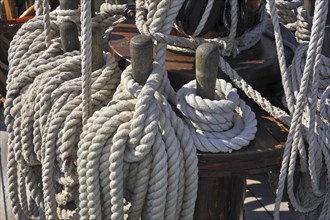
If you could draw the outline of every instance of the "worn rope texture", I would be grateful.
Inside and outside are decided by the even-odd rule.
[[[37,218],[44,219],[65,219],[78,217],[78,185],[76,169],[76,154],[80,131],[82,130],[82,111],[81,84],[80,51],[75,51],[63,53],[59,36],[59,24],[57,20],[58,11],[54,11],[49,14],[50,18],[50,44],[47,48],[45,40],[43,17],[36,17],[24,24],[14,37],[9,50],[9,64],[10,68],[7,83],[7,97],[5,114],[7,127],[9,134],[9,146],[8,173],[10,197],[14,213],[17,219]],[[109,54],[104,54],[105,65],[91,74],[91,80],[92,104],[93,110],[97,110],[109,102],[120,80],[120,74],[116,63]],[[105,23],[112,24],[111,12],[107,16],[105,12],[101,15],[96,16],[102,26],[106,27]]]
[[[86,124],[88,119],[91,114],[92,110],[91,101],[91,93],[90,89],[91,83],[92,61],[92,55],[91,57],[92,52],[91,45],[92,38],[91,5],[91,1],[87,0],[81,0],[81,23],[82,21],[81,30],[81,38],[82,38],[81,42],[82,46],[81,45],[82,75],[82,89],[83,119],[83,124]]]
[[[34,7],[36,15],[37,16],[43,15],[42,14],[43,11],[42,6],[42,0],[35,0]]]
[[[50,9],[49,0],[43,0],[43,8],[44,24],[44,31],[46,47],[48,47],[50,44],[50,39],[51,41],[50,34],[50,17],[49,12],[50,14]]]
[[[255,118],[255,114],[251,111],[250,107],[238,97],[237,91],[231,84],[219,79],[216,82],[216,99],[214,100],[203,99],[199,96],[196,95],[196,81],[192,81],[181,88],[177,94],[177,106],[184,115],[185,122],[189,125],[191,133],[193,137],[195,145],[199,151],[215,153],[218,152],[230,152],[241,149],[244,146],[248,145],[250,141],[254,139],[257,128],[256,129],[257,122]]]
[[[158,49],[159,59],[163,59],[164,55],[164,50],[166,43],[172,47],[187,48],[184,50],[195,50],[201,43],[210,42],[217,43],[222,50],[220,51],[224,55],[229,56],[233,54],[236,55],[241,51],[249,48],[256,44],[260,39],[260,34],[265,30],[266,24],[266,16],[261,16],[263,17],[260,24],[251,29],[246,31],[244,35],[239,38],[237,43],[235,39],[237,23],[237,13],[238,5],[236,0],[229,0],[230,6],[232,23],[229,36],[224,38],[205,39],[201,37],[196,37],[198,32],[202,30],[209,15],[209,11],[212,5],[212,0],[208,1],[207,7],[193,36],[189,36],[188,38],[175,36],[170,35],[170,31],[175,21],[175,19],[184,1],[183,0],[175,1],[166,0],[160,1],[154,1],[138,0],[136,2],[137,8],[136,23],[140,33],[151,37],[160,44],[160,43],[165,44],[157,48],[161,48],[163,49]],[[148,13],[145,17],[145,9],[147,9]],[[162,64],[162,60],[158,61]]]
[[[197,159],[196,152],[190,132],[183,122],[172,110],[163,93],[167,79],[163,78],[165,70],[158,63],[154,63],[153,70],[144,86],[140,86],[132,77],[131,66],[127,67],[122,74],[121,82],[111,102],[105,107],[94,113],[84,128],[79,144],[78,161],[80,212],[81,219],[124,219],[124,200],[130,203],[128,210],[128,219],[137,219],[141,218],[150,219],[192,219],[197,194]]]

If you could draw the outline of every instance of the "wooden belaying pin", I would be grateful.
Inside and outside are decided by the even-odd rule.
[[[215,88],[218,71],[219,53],[218,46],[212,43],[204,43],[197,48],[196,53],[196,72],[197,90],[197,94],[203,98],[207,98],[208,99],[213,100],[215,96]]]
[[[103,39],[104,31],[102,27],[98,24],[93,24],[92,27],[92,71],[94,71],[102,67],[104,63],[103,54]]]
[[[132,38],[130,42],[130,53],[133,76],[133,77],[140,85],[144,85],[149,76],[152,71],[153,65],[153,43],[151,39],[149,37],[141,35],[137,35]]]
[[[61,38],[62,48],[64,52],[68,52],[72,51],[77,50],[80,48],[80,44],[78,38],[78,30],[77,26],[74,22],[70,21],[63,21],[63,22],[60,26],[60,34]],[[60,0],[60,9],[65,10],[65,9],[69,9],[73,10],[74,9],[78,9],[78,3],[80,3],[76,0]]]

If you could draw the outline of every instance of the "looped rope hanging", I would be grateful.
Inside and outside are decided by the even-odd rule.
[[[162,88],[167,81],[163,80],[164,70],[155,62],[153,70],[143,88],[133,80],[130,65],[122,74],[122,80],[111,102],[105,107],[93,114],[84,128],[79,145],[78,156],[78,163],[80,202],[80,215],[82,219],[95,219],[101,216],[105,219],[123,218],[124,212],[124,200],[131,203],[128,209],[128,218],[137,219],[141,217],[148,219],[176,219],[180,218],[191,219],[193,214],[197,188],[197,165],[196,150],[194,146],[188,129],[172,110],[166,99],[162,94]]]
[[[308,47],[306,61],[299,87],[293,88],[292,92],[285,95],[290,95],[295,104],[292,108],[292,121],[287,141],[285,146],[275,206],[275,219],[279,219],[279,208],[287,176],[288,192],[292,205],[300,212],[306,213],[314,210],[324,201],[319,218],[323,219],[329,209],[329,203],[326,198],[330,188],[328,183],[322,187],[320,179],[327,178],[329,170],[329,163],[325,161],[326,167],[322,165],[323,158],[327,160],[329,154],[327,147],[323,144],[329,133],[329,128],[322,129],[318,126],[320,119],[317,110],[317,104],[320,74],[320,69],[322,46],[324,35],[325,22],[328,6],[328,1],[316,1],[311,38]],[[318,197],[318,200],[304,205],[300,204],[301,199],[297,199],[293,191],[293,173],[297,158],[297,152],[301,153],[302,162],[306,157],[306,152],[308,148],[308,166],[310,179],[304,181],[310,181],[312,191],[310,197]],[[307,119],[304,115],[304,111],[309,114]],[[302,197],[307,200],[308,194]],[[306,147],[304,143],[305,139],[308,144]],[[299,71],[296,77],[299,79]],[[302,56],[298,52],[297,56]],[[303,131],[306,126],[306,132]],[[303,44],[301,48],[305,48]],[[326,170],[323,172],[324,167]]]
[[[78,212],[73,209],[78,206],[78,186],[75,164],[75,152],[82,126],[81,119],[81,83],[80,52],[76,51],[63,53],[60,42],[58,17],[64,14],[70,15],[72,12],[55,10],[49,14],[50,34],[50,43],[48,48],[45,41],[43,17],[36,17],[25,23],[15,36],[11,44],[8,56],[11,68],[8,77],[7,97],[5,117],[9,136],[9,146],[8,173],[10,196],[14,213],[17,219],[23,219],[33,217],[60,219],[77,218]],[[119,72],[117,64],[109,54],[104,54],[105,66],[91,74],[92,107],[96,110],[108,103],[119,82]],[[111,18],[111,13],[104,12],[98,18],[100,24],[107,28],[106,24],[112,25],[111,21],[119,20]]]

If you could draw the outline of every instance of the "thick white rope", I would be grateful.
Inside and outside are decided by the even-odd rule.
[[[325,197],[330,186],[325,187],[326,192],[320,191],[320,184],[318,180],[322,172],[322,156],[321,151],[325,155],[329,154],[323,150],[323,139],[327,139],[329,132],[329,127],[320,130],[318,125],[320,120],[316,110],[319,81],[320,60],[321,56],[323,36],[324,29],[328,5],[328,1],[316,2],[316,6],[311,40],[308,48],[306,62],[303,74],[301,80],[299,79],[299,75],[294,76],[300,81],[301,86],[294,82],[298,88],[288,87],[294,91],[286,94],[296,99],[294,109],[291,106],[291,111],[294,110],[293,117],[284,153],[279,183],[278,194],[275,207],[275,219],[279,219],[279,205],[281,201],[286,176],[288,171],[288,192],[291,202],[296,209],[301,212],[309,212],[316,209],[321,202],[324,201],[322,212],[329,209],[329,203],[325,203]],[[293,173],[294,173],[296,157],[298,149],[303,148],[304,136],[303,129],[305,125],[307,127],[306,138],[308,145],[308,164],[313,194],[321,199],[311,204],[307,207],[302,207],[297,201],[293,193]],[[303,111],[305,108],[307,113],[307,121],[303,122],[306,120]],[[292,75],[299,73],[299,68],[297,73],[292,72]],[[306,96],[311,100],[307,102]],[[302,155],[304,159],[307,156]],[[298,51],[296,55],[300,55]],[[307,82],[311,82],[310,86]],[[296,62],[301,62],[301,60]]]
[[[92,52],[91,48],[92,34],[91,10],[91,1],[87,0],[81,0],[81,29],[82,44],[81,48],[82,54],[81,52],[82,58],[81,57],[82,63],[82,90],[83,112],[83,124],[86,124],[88,119],[92,112],[91,105],[91,92],[90,94],[91,79],[92,55],[91,57]]]
[[[276,8],[278,12],[279,20],[282,24],[290,30],[293,31],[297,30],[297,29],[299,26],[297,22],[297,10],[299,10],[303,4],[303,0],[277,0],[275,1],[276,5]]]
[[[128,211],[128,219],[137,219],[141,217],[148,219],[191,219],[193,215],[197,189],[197,162],[196,151],[191,138],[189,130],[175,114],[166,100],[161,89],[168,81],[162,78],[164,71],[156,62],[152,73],[143,87],[137,84],[132,77],[130,66],[122,73],[122,80],[113,99],[108,106],[103,108],[92,116],[84,128],[79,145],[78,158],[78,167],[80,187],[79,189],[80,195],[81,216],[85,219],[93,219],[101,217],[104,219],[122,219],[124,214],[123,198],[131,202]],[[134,181],[130,181],[131,175],[139,177]],[[132,166],[137,168],[131,170]]]
[[[241,149],[243,146],[247,146],[250,141],[254,139],[257,130],[256,126],[257,122],[255,118],[255,115],[247,105],[239,97],[235,88],[234,89],[230,83],[227,83],[223,80],[217,80],[216,85],[216,98],[214,101],[202,98],[196,95],[196,81],[192,81],[181,88],[177,94],[177,108],[183,113],[185,120],[189,126],[197,149],[204,152],[230,152]]]
[[[295,33],[296,39],[297,39],[299,43],[306,42],[307,42],[310,40],[312,21],[312,16],[305,10],[302,7],[298,9],[297,18],[297,29]]]
[[[27,39],[22,45],[18,44],[21,38],[26,38],[32,31],[26,30],[19,33],[14,39],[12,45],[11,50],[17,52],[10,54],[12,75],[11,73],[7,80],[12,83],[10,91],[6,121],[8,122],[8,130],[11,131],[10,136],[10,145],[13,146],[9,153],[11,159],[10,168],[11,166],[10,176],[13,192],[11,198],[13,202],[16,215],[22,217],[25,215],[29,215],[29,211],[35,214],[45,209],[47,218],[56,218],[57,216],[66,216],[77,217],[77,210],[72,213],[60,209],[56,211],[56,203],[65,204],[67,200],[75,200],[76,205],[79,199],[70,195],[70,191],[73,190],[76,180],[69,180],[70,176],[74,177],[74,171],[68,164],[72,163],[70,156],[73,152],[71,147],[73,143],[77,143],[79,139],[71,136],[80,130],[75,125],[79,124],[79,120],[82,116],[80,111],[70,113],[70,116],[66,119],[64,114],[61,120],[61,123],[52,125],[52,119],[43,116],[48,115],[54,115],[61,107],[60,103],[52,108],[49,101],[51,98],[46,96],[36,95],[37,104],[35,105],[36,117],[33,117],[35,129],[34,132],[35,136],[33,141],[34,145],[33,154],[32,150],[28,152],[28,147],[31,139],[26,138],[26,135],[31,134],[27,129],[22,129],[24,135],[20,135],[20,131],[17,127],[24,127],[24,124],[30,124],[32,119],[27,112],[21,111],[25,96],[20,97],[21,89],[20,85],[14,83],[16,78],[22,70],[27,67],[25,62],[21,64],[17,58],[23,57],[32,61],[41,56],[43,61],[52,57],[56,57],[60,51],[57,46],[52,46],[59,42],[55,40],[45,52],[42,46],[36,43],[41,39],[38,34],[38,31],[33,32],[34,37],[39,40]],[[171,140],[165,138],[161,141],[160,134],[153,137],[147,136],[141,139],[142,130],[134,131],[137,138],[128,131],[137,125],[133,125],[123,119],[122,125],[115,126],[118,132],[108,142],[104,143],[106,146],[113,146],[114,152],[110,153],[111,152],[109,147],[103,152],[107,155],[99,158],[105,160],[113,155],[117,156],[113,159],[114,169],[111,168],[110,171],[104,171],[103,177],[111,176],[111,170],[114,174],[113,181],[114,186],[122,185],[120,181],[126,176],[130,183],[134,183],[134,178],[130,172],[141,170],[146,166],[150,166],[154,167],[155,171],[151,173],[149,178],[155,178],[157,173],[166,171],[165,166],[171,166],[164,161],[165,152],[163,147],[166,146],[167,140]],[[157,59],[162,66],[165,61],[166,43],[169,41],[159,41],[168,37],[171,28],[177,13],[182,4],[182,1],[171,2],[171,1],[164,0],[159,2],[153,1],[147,2],[141,1],[137,12],[141,14],[137,18],[142,24],[138,28],[148,35],[153,36],[156,40],[160,42],[157,47]],[[95,141],[95,148],[89,150],[87,145],[81,146],[81,149],[90,152],[87,154],[81,153],[82,161],[77,162],[82,164],[82,174],[78,174],[82,176],[79,180],[80,182],[80,187],[83,192],[80,196],[80,206],[84,208],[79,212],[84,212],[83,209],[87,208],[87,214],[92,218],[97,218],[102,211],[98,201],[94,201],[95,196],[99,195],[97,189],[95,189],[89,180],[93,180],[97,177],[95,171],[95,155],[103,153]],[[173,203],[169,201],[168,205],[162,206],[153,200],[154,196],[148,193],[145,188],[139,189],[138,197],[128,192],[135,188],[130,185],[126,191],[119,192],[118,198],[118,188],[114,188],[113,200],[114,205],[109,204],[109,198],[106,194],[102,199],[103,202],[110,205],[111,209],[104,212],[106,216],[113,216],[116,218],[122,216],[122,206],[120,202],[124,192],[128,200],[135,198],[140,201],[146,198],[146,210],[145,214],[140,214],[146,218],[151,218],[151,216],[158,216],[162,213],[165,213],[165,216],[173,216]],[[320,137],[327,137],[328,130],[329,125],[325,115],[328,114],[324,103],[327,98],[327,91],[330,89],[322,90],[318,94],[315,89],[319,83],[318,74],[312,76],[313,80],[311,86],[312,90],[311,95],[313,101],[321,96],[320,109],[322,109],[322,118],[312,118],[302,125],[312,128],[319,128],[316,133],[321,134],[316,137],[312,129],[307,130],[308,135],[307,140],[311,143],[317,142],[322,144],[320,146],[329,146],[329,142],[327,138]],[[219,64],[223,71],[227,73],[231,77],[234,82],[238,83],[239,87],[246,89],[249,97],[253,97],[262,106],[282,120],[287,124],[290,124],[290,118],[286,113],[275,108],[271,105],[258,93],[252,90],[237,74],[221,57]],[[271,1],[270,3],[275,32],[277,47],[283,81],[283,85],[293,85],[293,87],[299,88],[299,82],[302,88],[299,93],[308,92],[303,85],[306,84],[306,80],[297,81],[299,75],[293,76],[293,80],[288,76],[285,64],[283,45],[281,43],[281,38],[276,15],[275,4]],[[49,177],[55,172],[51,170],[53,166],[52,164],[54,160],[53,156],[55,155],[52,147],[47,147],[39,139],[47,140],[47,137],[51,139],[56,136],[48,136],[48,132],[53,132],[61,128],[65,129],[59,132],[59,138],[64,140],[62,145],[59,141],[52,141],[57,149],[58,156],[56,160],[61,164],[61,169],[63,169],[66,176],[61,177],[60,171],[55,175],[60,183],[65,185],[64,189],[57,197],[57,202],[53,199],[54,191],[51,191],[57,186],[52,186]],[[319,168],[322,157],[321,153],[313,148],[309,152],[309,167],[311,170],[311,174],[312,182],[312,189],[317,196],[322,196],[327,195],[330,193],[320,191],[318,179],[323,171]],[[37,166],[36,169],[41,169],[38,166],[38,161],[46,161],[43,170],[43,181],[45,185],[46,196],[44,194],[45,208],[40,194],[40,189],[36,189],[37,184],[35,183],[34,172],[26,168],[30,166]],[[128,143],[128,149],[133,149],[133,152],[140,152],[136,155],[130,155],[127,162],[139,160],[144,157],[147,159],[139,166],[129,166],[121,163],[120,161],[125,160],[122,156],[118,158],[116,157],[122,155],[122,149],[118,147],[124,144],[128,141],[127,134],[132,141]],[[75,98],[77,93],[71,92],[67,93],[64,86],[56,92],[51,88],[48,90],[41,89],[40,92],[44,91],[46,95],[53,90],[54,96],[63,104],[66,99],[72,104],[77,103]],[[288,104],[290,111],[299,115],[295,118],[306,120],[306,116],[302,117],[302,111],[296,107],[293,106],[296,100],[301,105],[301,95],[296,97],[291,94],[295,94],[289,89],[285,92],[288,99]],[[297,144],[298,148],[293,147],[292,149],[298,149],[301,157],[305,154],[302,138],[303,134],[299,132],[300,126],[293,123],[292,130],[299,131],[293,137],[293,145]],[[150,145],[142,145],[141,149],[137,146],[141,151],[134,151],[136,144],[143,140],[148,141],[157,136],[155,142],[158,148],[153,148],[153,154],[157,160],[152,160],[152,158],[147,156],[147,152],[151,152]],[[194,48],[205,40],[197,39],[190,40],[174,37],[175,41],[174,45],[180,46],[184,45],[190,48]],[[55,67],[66,63],[69,60],[65,57],[60,57],[59,61],[54,60],[55,64],[51,67],[42,67],[50,72],[45,75],[58,74]],[[172,113],[162,106],[157,108],[160,113],[164,109],[166,117],[160,117],[159,126],[167,127],[165,118],[169,118]],[[104,134],[105,130],[99,127],[91,125],[86,125],[85,131],[90,128],[95,135],[99,131],[101,135],[113,135],[115,131]],[[290,191],[292,191],[292,179],[293,169],[289,170],[289,191],[289,195],[295,206],[300,210],[302,209],[299,205],[295,203],[293,194]],[[222,48],[221,51],[232,51],[232,41],[233,37],[229,37],[229,42],[218,41]],[[83,100],[88,102],[90,96],[88,95],[90,83],[88,77],[93,77],[86,71],[87,80],[83,80],[87,86],[84,86],[83,90],[86,90]],[[23,192],[25,191],[24,177],[27,178],[28,187],[33,196],[33,200],[28,201]],[[41,78],[34,80],[35,76],[41,75],[38,71],[31,73],[32,77],[27,74],[30,78],[23,78],[29,82],[35,81],[35,84],[40,81],[45,80]],[[173,98],[171,89],[164,83],[159,91],[168,91],[163,93]],[[327,216],[328,205],[326,198],[322,208],[321,217]],[[182,193],[182,187],[175,188],[176,185],[183,186],[179,178],[179,181],[168,187]],[[142,15],[143,9],[146,4],[148,8],[149,2],[149,11],[146,23]],[[89,19],[89,15],[84,15],[83,29],[88,31]],[[123,88],[119,87],[117,94],[117,99],[127,101],[122,92]],[[307,112],[316,113],[316,101],[307,107]],[[237,7],[231,6],[231,12],[232,20],[237,19]],[[316,57],[312,63],[319,64],[320,60],[320,46],[315,53]],[[294,167],[296,154],[297,150],[293,150],[291,156],[290,167]],[[74,80],[66,85],[72,86],[75,89],[79,88],[79,80]],[[101,181],[101,185],[103,188],[102,192],[106,192],[110,190],[107,182]],[[205,127],[205,123],[198,125],[193,120],[189,123],[195,125],[199,128],[210,130],[210,127]],[[40,46],[35,49],[29,50],[25,47],[31,43]],[[231,32],[230,36],[236,35],[236,28],[235,21],[231,28]],[[328,147],[323,147],[323,154],[325,158],[329,158]],[[160,190],[157,192],[164,192],[162,188],[156,184],[151,187],[152,190]],[[84,108],[87,116],[83,116],[85,121],[89,114],[87,109],[90,104],[86,104]],[[118,165],[125,171],[131,171],[123,174],[117,172]],[[234,148],[227,148],[227,151],[242,147],[240,145],[236,146],[234,141],[234,145],[228,145]],[[176,217],[180,216],[180,205],[176,206]],[[181,204],[184,197],[180,194],[176,201],[180,201],[176,204]],[[226,130],[226,126],[229,127],[228,123],[224,123],[225,128],[214,128],[218,131]],[[134,215],[140,216],[139,212],[140,208],[135,208],[131,213],[138,213]],[[144,185],[148,183],[147,177],[140,181]],[[63,78],[58,80],[64,80],[63,83],[76,75],[72,74],[68,79]],[[246,109],[242,103],[240,107],[245,110],[239,112],[243,115]],[[87,136],[89,142],[93,143],[93,136]],[[152,131],[152,124],[148,128],[143,132]],[[319,202],[314,204],[308,210],[313,210]],[[133,118],[135,114],[140,115],[142,110],[137,109],[138,111],[134,113]],[[109,107],[118,105],[116,102],[111,102]],[[23,141],[23,152],[18,146]],[[254,134],[250,134],[245,136],[249,140]],[[88,13],[88,8],[84,7],[83,10],[84,13]],[[207,137],[219,137],[219,135],[212,134]],[[19,190],[14,188],[19,180]],[[121,111],[131,111],[133,110],[123,108]],[[317,44],[321,44],[322,38],[321,36]],[[88,154],[93,160],[88,162]],[[36,68],[38,62],[36,61],[33,67]],[[96,117],[103,117],[95,112]],[[138,202],[136,207],[143,207]],[[160,99],[167,104],[164,97]],[[110,164],[108,162],[102,167],[106,167]],[[83,66],[88,63],[85,59]],[[164,177],[156,180],[163,181]],[[48,103],[46,106],[39,103]],[[168,194],[169,199],[174,197]],[[305,79],[309,79],[308,78],[304,72]],[[165,77],[163,82],[168,82]],[[328,76],[326,73],[325,77],[326,81]],[[67,114],[70,108],[62,108],[67,109]],[[314,73],[318,71],[316,67]],[[155,107],[152,111],[157,111]],[[195,138],[195,143],[199,142]],[[91,199],[91,201],[86,201],[86,199]],[[51,28],[51,32],[54,27],[50,26]],[[22,52],[26,49],[27,53]],[[182,174],[175,174],[178,175],[182,177]],[[159,98],[156,93],[156,99]],[[147,109],[142,108],[144,112]],[[317,123],[322,126],[316,126]],[[178,168],[172,168],[174,171]],[[157,204],[157,210],[154,204]],[[27,55],[35,55],[30,57]],[[53,67],[55,71],[51,71]],[[290,67],[290,71],[294,69]],[[23,85],[23,93],[25,89]],[[220,120],[219,116],[215,116]],[[183,168],[183,165],[178,166]],[[172,199],[167,200],[172,202]],[[50,17],[52,20],[52,13]],[[251,42],[258,42],[254,40]],[[325,82],[324,87],[327,86]],[[156,168],[157,166],[162,169]],[[109,114],[115,114],[110,112]],[[65,124],[62,123],[65,120]]]
[[[44,24],[44,29],[45,39],[46,47],[48,47],[50,43],[50,16],[49,18],[50,9],[49,0],[43,0],[43,10],[44,22],[45,26]]]
[[[198,36],[203,29],[209,17],[211,10],[213,6],[214,0],[208,0],[207,5],[204,11],[201,19],[192,36]]]
[[[50,13],[50,33],[51,39],[49,47],[46,47],[45,38],[42,34],[44,28],[43,17],[36,17],[22,26],[11,43],[9,59],[11,67],[8,78],[8,93],[6,105],[6,121],[10,138],[9,143],[9,159],[8,168],[9,185],[11,192],[10,196],[15,216],[19,219],[24,219],[29,217],[36,218],[59,219],[77,218],[77,211],[72,210],[72,205],[78,207],[77,186],[77,176],[74,165],[75,155],[74,147],[78,143],[79,135],[82,125],[81,120],[81,99],[79,95],[81,91],[80,55],[78,51],[69,52],[62,55],[57,18],[57,10]],[[119,72],[116,62],[106,53],[104,57],[106,63],[103,68],[92,73],[91,77],[92,83],[91,88],[93,101],[92,105],[95,110],[108,103],[119,82]],[[104,25],[103,21],[110,23],[109,15],[104,12],[102,20],[98,14],[99,24]],[[80,115],[77,121],[71,120],[73,115]],[[68,16],[69,12],[61,10],[61,14]],[[60,203],[64,208],[58,208]],[[70,210],[66,206],[71,206]],[[76,132],[72,133],[73,128]]]

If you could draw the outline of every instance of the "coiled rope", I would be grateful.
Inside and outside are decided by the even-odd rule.
[[[128,210],[128,218],[165,219],[192,219],[197,189],[197,173],[196,142],[192,142],[188,128],[173,112],[167,100],[174,92],[169,83],[166,72],[159,65],[165,65],[166,44],[158,41],[156,55],[157,64],[153,66],[153,71],[146,83],[142,88],[137,87],[136,82],[132,81],[130,66],[123,72],[121,82],[113,99],[108,106],[95,113],[88,121],[84,129],[79,143],[78,160],[80,215],[82,219],[95,219],[101,216],[105,219],[122,219],[124,215],[124,199],[130,203]],[[173,24],[175,16],[168,16],[178,12],[179,6],[177,2],[161,1],[155,14],[156,20],[150,21],[153,32],[159,30],[163,33],[168,34]],[[242,140],[239,146],[235,146],[234,134],[229,135],[233,140],[223,141],[233,145],[231,150],[240,148],[248,143],[256,131],[256,123],[254,114],[240,102],[239,113],[249,115],[248,119],[251,123],[250,127],[239,119],[234,129],[252,128],[250,133],[243,131]],[[134,174],[141,178],[140,182],[132,181]],[[151,14],[155,10],[149,9]],[[233,106],[232,111],[237,107]]]
[[[193,137],[195,145],[198,150],[205,152],[230,152],[241,149],[244,146],[248,145],[250,141],[254,139],[257,128],[256,127],[257,122],[255,118],[255,114],[251,111],[250,107],[246,105],[244,101],[239,99],[236,88],[235,90],[230,83],[227,83],[223,80],[218,79],[216,82],[216,100],[203,99],[196,95],[196,81],[192,81],[184,86],[178,91],[176,99],[178,109],[183,113],[185,121],[189,125],[191,133]]]
[[[297,39],[299,43],[306,42],[307,42],[310,40],[312,21],[312,16],[305,10],[302,7],[298,9],[297,14],[297,29],[295,33],[296,39]]]

